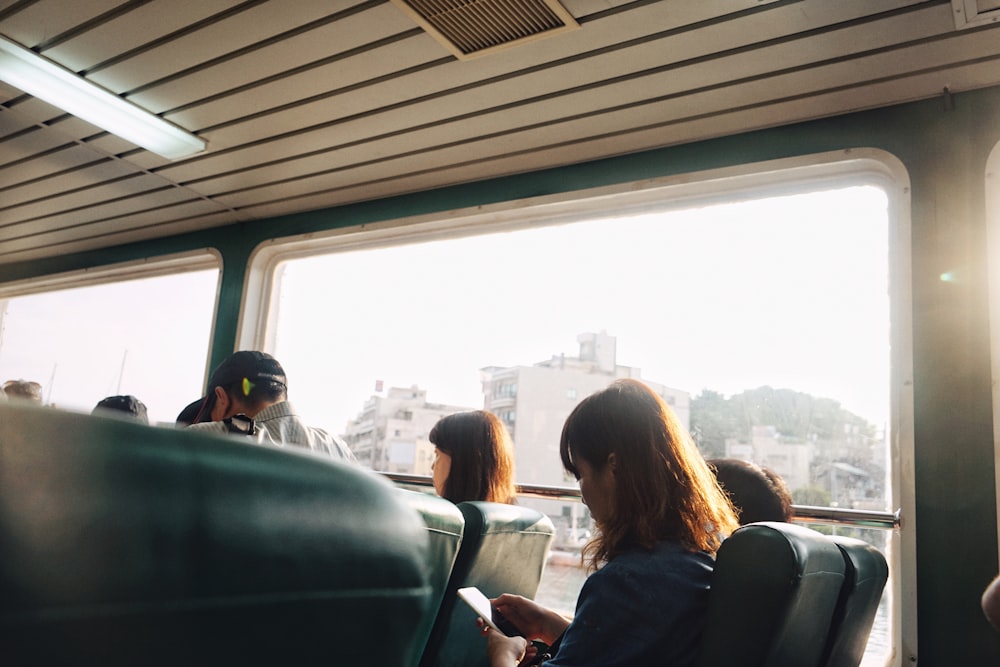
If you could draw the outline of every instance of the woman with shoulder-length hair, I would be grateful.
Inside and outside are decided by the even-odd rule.
[[[485,501],[510,504],[515,504],[517,492],[514,477],[513,447],[507,431],[500,419],[490,412],[479,410],[449,415],[438,421],[429,434],[429,439],[435,446],[435,459],[432,465],[434,487],[439,496],[456,503],[467,501]]]
[[[559,448],[564,467],[579,480],[581,492],[599,531],[583,551],[591,572],[580,593],[573,622],[523,597],[505,594],[493,600],[495,607],[521,631],[522,637],[507,637],[484,626],[491,667],[510,667],[533,658],[535,650],[526,640],[539,640],[550,646],[551,655],[542,663],[547,667],[601,667],[656,665],[683,667],[694,665],[707,606],[714,556],[723,538],[738,526],[734,510],[689,436],[661,397],[637,380],[621,380],[583,400],[566,419]]]

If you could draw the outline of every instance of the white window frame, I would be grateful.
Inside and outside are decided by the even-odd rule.
[[[997,507],[998,551],[1000,553],[1000,388],[997,381],[1000,377],[1000,298],[1000,264],[997,260],[1000,256],[1000,172],[1000,142],[994,146],[987,159],[985,174],[985,205],[987,236],[989,280],[989,308],[991,363],[994,446],[995,494]]]

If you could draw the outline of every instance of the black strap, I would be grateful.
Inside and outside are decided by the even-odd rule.
[[[557,653],[565,631],[551,645],[547,645],[543,642],[536,640],[532,642],[538,649],[536,656],[532,662],[526,667],[535,666],[540,666],[544,661],[552,659]]]
[[[252,436],[256,434],[256,429],[254,420],[250,417],[242,413],[233,416],[222,420],[226,426],[229,433],[233,433],[241,435]]]

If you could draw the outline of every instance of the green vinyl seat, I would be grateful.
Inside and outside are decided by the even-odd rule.
[[[840,548],[845,560],[845,582],[834,614],[825,652],[823,667],[857,667],[861,663],[874,622],[888,576],[888,565],[885,558],[879,550],[864,541],[848,537],[832,536],[832,540]]]
[[[407,504],[417,510],[424,522],[429,540],[429,578],[432,591],[431,612],[422,620],[418,633],[418,643],[422,648],[426,646],[439,608],[444,597],[462,541],[465,525],[465,519],[459,508],[451,502],[434,494],[400,488],[399,492],[405,500]],[[415,653],[412,665],[416,666],[419,662],[422,650]]]
[[[761,522],[743,525],[724,541],[717,554],[698,665],[704,667],[819,667],[831,623],[845,577],[845,562],[837,545],[820,533],[792,524],[773,522]]]
[[[465,519],[463,539],[433,628],[420,662],[421,667],[486,667],[485,639],[477,630],[475,613],[457,597],[457,588],[476,586],[488,597],[492,598],[506,592],[533,598],[537,591],[554,534],[554,527],[550,519],[541,512],[523,506],[474,501],[457,503]]]
[[[417,635],[419,623],[430,611],[431,593],[427,572],[428,538],[421,517],[400,498],[392,484],[371,472],[310,453],[247,443],[230,438],[10,403],[0,406],[0,656],[4,665],[220,665],[409,664],[422,647]]]

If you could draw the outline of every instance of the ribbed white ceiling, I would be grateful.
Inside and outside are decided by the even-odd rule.
[[[0,264],[92,249],[552,167],[938,95],[1000,84],[1000,22],[956,30],[951,0],[562,0],[578,26],[464,60],[447,50],[405,11],[389,0],[166,0],[0,1],[0,33],[207,140],[206,153],[171,162],[0,84]]]
[[[557,0],[394,0],[431,34],[459,57],[473,56],[505,46],[513,46],[526,40],[554,34],[559,31],[578,27],[576,21]]]

